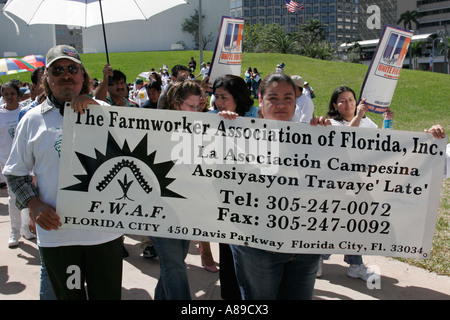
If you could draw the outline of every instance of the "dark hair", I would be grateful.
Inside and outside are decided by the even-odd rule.
[[[16,85],[20,88],[22,85],[22,81],[21,81],[17,79],[12,79],[7,82],[10,82]]]
[[[294,92],[295,94],[296,86],[289,75],[282,73],[273,73],[266,76],[266,77],[262,82],[259,88],[259,91],[261,95],[261,97],[264,97],[266,91],[268,86],[272,84],[274,82],[278,82],[278,83],[282,82],[286,82],[290,85],[291,85]]]
[[[150,82],[144,87],[148,90],[151,89],[156,89],[157,91],[161,91],[161,86],[157,81],[154,80]]]
[[[124,79],[125,84],[126,82],[126,75],[122,72],[119,70],[113,70],[113,76],[111,77],[112,81],[113,82],[118,81],[122,79]],[[109,83],[108,84],[109,86]]]
[[[178,74],[179,72],[184,70],[185,71],[189,71],[189,70],[186,66],[182,65],[176,65],[171,69],[171,73],[172,77],[177,78],[178,78]]]
[[[34,85],[37,85],[38,83],[40,71],[41,72],[43,73],[45,71],[45,67],[43,66],[41,66],[37,68],[31,73],[31,80]]]
[[[17,94],[20,98],[22,95],[19,87],[15,81],[9,81],[5,83],[1,86],[1,92],[3,96],[3,92],[4,88],[9,87],[13,88],[17,93]]]
[[[162,83],[162,82],[160,74],[157,74],[159,73],[153,71],[153,72],[150,73],[149,77],[150,81],[157,81],[161,87]],[[152,75],[156,78],[155,80],[151,80],[150,76]]]
[[[251,92],[250,92],[244,79],[238,76],[227,74],[229,75],[222,76],[216,79],[213,86],[213,94],[215,94],[217,88],[223,87],[232,95],[235,101],[237,106],[236,111],[240,116],[244,116],[246,112],[250,110],[251,106],[253,106],[254,102],[251,96]]]
[[[337,88],[336,88],[332,94],[329,105],[327,115],[330,118],[339,121],[343,121],[344,119],[342,116],[334,106],[337,102],[339,95],[344,92],[351,92],[356,101],[356,96],[354,91],[350,88],[345,86],[341,86]],[[356,114],[356,108],[355,110],[355,116]]]

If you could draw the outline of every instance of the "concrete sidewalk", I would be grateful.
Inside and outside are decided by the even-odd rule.
[[[314,300],[413,300],[417,299],[450,300],[450,277],[437,275],[387,257],[369,256],[363,257],[365,263],[371,266],[381,274],[381,281],[373,289],[368,288],[364,281],[350,278],[346,276],[347,267],[342,255],[332,255],[329,261],[325,261],[322,277],[316,281]],[[10,230],[10,224],[7,207],[7,193],[5,189],[0,189],[0,300],[39,300],[39,286],[40,264],[39,254],[35,241],[29,241],[22,238],[18,247],[11,249],[7,246]],[[157,259],[151,260],[143,258],[139,236],[125,236],[125,245],[130,255],[124,259],[124,266],[122,286],[122,300],[152,300],[159,273],[159,264]],[[186,260],[190,282],[192,298],[196,300],[221,300],[219,277],[218,273],[210,273],[202,268],[196,242],[191,242],[190,252]],[[217,243],[211,243],[214,256],[217,262],[219,256]]]

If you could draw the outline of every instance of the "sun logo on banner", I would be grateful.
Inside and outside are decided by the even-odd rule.
[[[64,188],[61,190],[88,192],[90,188],[91,182],[95,187],[95,191],[99,192],[103,192],[109,189],[114,190],[121,190],[121,195],[115,200],[125,200],[134,201],[128,194],[132,185],[138,185],[143,192],[147,195],[151,193],[154,189],[150,184],[149,179],[145,177],[145,172],[149,172],[149,168],[158,181],[161,197],[180,198],[185,198],[167,188],[175,179],[166,177],[174,165],[174,161],[155,163],[156,151],[148,155],[147,140],[147,135],[145,135],[135,148],[131,151],[126,140],[121,148],[112,135],[108,131],[107,147],[104,155],[95,148],[95,157],[91,157],[87,155],[77,152],[75,153],[86,173],[81,175],[74,175],[80,182]],[[148,168],[143,168],[143,164]],[[124,174],[123,170],[127,170]]]

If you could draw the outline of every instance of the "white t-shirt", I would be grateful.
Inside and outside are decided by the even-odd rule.
[[[6,175],[27,176],[32,172],[36,175],[39,192],[39,196],[42,201],[56,208],[56,202],[58,187],[58,181],[61,145],[63,130],[63,118],[57,108],[49,106],[47,99],[43,104],[39,105],[27,112],[18,124],[16,134],[10,156],[2,172]],[[95,245],[111,241],[121,236],[120,234],[82,230],[60,228],[57,230],[46,231],[37,225],[38,245],[44,247],[53,247],[75,245]],[[106,103],[98,101],[100,104],[107,105]]]
[[[302,94],[308,96],[312,97],[311,96],[311,90],[314,91],[312,87],[309,86],[308,88],[303,88]]]
[[[314,103],[313,103],[311,98],[308,96],[302,94],[299,98],[296,99],[296,107],[295,112],[296,118],[298,118],[300,122],[309,123],[313,116],[314,112]]]
[[[205,67],[201,69],[200,74],[203,75],[203,79],[204,79],[208,76],[210,69],[210,67]]]
[[[133,101],[138,104],[139,108],[140,107],[148,100],[149,100],[147,93],[147,91],[145,87],[142,87],[141,89],[137,91],[136,95],[133,97],[132,101]]]
[[[361,119],[359,127],[364,128],[378,128],[378,127],[370,118],[366,117],[365,117]],[[343,126],[349,126],[350,122],[346,121],[347,120],[339,121],[332,119],[330,119],[332,125]]]
[[[18,115],[22,108],[23,107],[19,107],[14,110],[9,110],[5,109],[6,105],[7,104],[0,106],[0,166],[3,168],[9,156],[13,142],[15,132],[17,125]]]

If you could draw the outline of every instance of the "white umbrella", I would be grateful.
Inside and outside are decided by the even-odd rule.
[[[23,20],[29,25],[36,24],[54,24],[80,26],[85,28],[96,25],[103,25],[103,30],[107,59],[109,63],[107,45],[104,24],[118,22],[134,20],[147,20],[152,16],[176,6],[187,3],[187,0],[9,0],[2,9],[2,11],[11,13]]]

